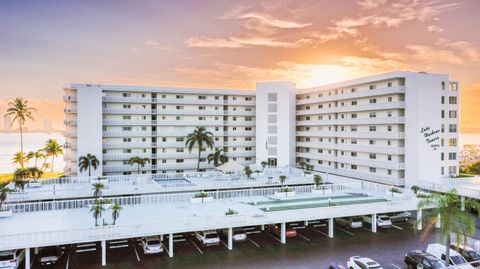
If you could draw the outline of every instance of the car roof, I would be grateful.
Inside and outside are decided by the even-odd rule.
[[[379,264],[371,259],[366,257],[361,257],[357,256],[357,258],[353,258],[356,260],[369,266],[379,266]]]
[[[0,255],[8,255],[13,254],[17,251],[15,250],[7,250],[5,251],[0,251]]]
[[[422,250],[413,250],[415,251],[410,251],[409,254],[412,254],[423,257],[429,260],[430,261],[434,260],[438,260],[438,258],[437,258],[433,255]]]

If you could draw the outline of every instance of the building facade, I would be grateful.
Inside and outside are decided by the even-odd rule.
[[[297,89],[292,82],[267,82],[257,83],[256,91],[247,91],[159,88],[103,85],[73,84],[65,89],[65,118],[67,142],[67,162],[66,172],[73,175],[78,174],[76,161],[78,157],[88,153],[100,156],[102,166],[95,173],[107,175],[131,173],[137,169],[127,164],[129,157],[140,156],[151,159],[151,163],[145,167],[144,172],[157,173],[191,171],[196,168],[197,155],[195,150],[190,154],[185,146],[185,136],[197,126],[204,126],[215,135],[215,147],[224,150],[226,156],[244,164],[266,161],[271,165],[294,166],[301,162],[313,165],[314,170],[360,179],[396,185],[414,185],[416,180],[432,181],[458,173],[459,85],[457,81],[450,81],[448,75],[407,72],[393,72],[384,74],[306,89]],[[204,160],[210,151],[203,152],[201,169],[214,168]]]

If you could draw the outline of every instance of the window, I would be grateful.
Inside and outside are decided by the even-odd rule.
[[[184,142],[184,138],[182,137],[176,137],[176,142]]]
[[[376,168],[372,167],[369,167],[369,171],[372,173],[376,173]]]
[[[130,120],[131,118],[131,116],[129,115],[123,115],[123,120]]]
[[[389,96],[387,99],[388,102],[392,102],[393,101],[393,97]]]
[[[456,133],[457,131],[457,125],[455,124],[449,124],[449,132],[452,133]]]
[[[449,160],[456,160],[456,152],[450,152],[449,155]]]
[[[245,151],[252,151],[252,147],[247,147],[246,146]]]
[[[122,93],[122,96],[125,97],[131,97],[131,93]]]
[[[457,139],[455,138],[450,138],[448,141],[448,145],[451,146],[457,146]]]
[[[351,169],[353,170],[357,170],[357,165],[351,165]]]
[[[358,105],[357,104],[357,101],[351,101],[351,105],[354,106]]]
[[[441,96],[441,104],[445,104],[445,96]]]
[[[391,141],[389,139],[387,142],[388,147],[389,146],[391,146]]]
[[[449,118],[453,119],[457,118],[457,111],[455,110],[450,110],[449,113]]]
[[[124,104],[123,107],[125,109],[130,109],[131,107],[132,106],[128,104]]]
[[[388,117],[392,117],[392,111],[388,111],[387,114]]]
[[[449,104],[457,104],[457,97],[453,96],[450,96],[449,99]]]
[[[176,95],[176,99],[184,99],[184,96],[182,95]]]
[[[323,93],[319,93],[318,96],[319,98],[323,96]]]
[[[199,108],[198,106],[199,110],[206,110],[206,107],[204,106],[199,106]]]
[[[388,82],[387,85],[387,87],[392,87],[392,82]]]
[[[201,100],[206,100],[206,96],[198,96],[198,99]]]
[[[176,159],[176,163],[184,163],[184,159]]]
[[[207,119],[206,118],[205,116],[202,116],[198,117],[198,120],[202,121]]]
[[[372,90],[373,90],[377,87],[374,85],[369,85],[369,89]]]
[[[357,144],[357,140],[355,139],[351,139],[351,144]]]
[[[445,118],[445,111],[443,110],[441,110],[441,118]]]
[[[444,153],[442,151],[441,156],[441,161],[444,161]]]
[[[376,159],[376,154],[374,153],[370,153],[369,156],[370,159]]]
[[[370,100],[369,98],[369,103],[372,104],[378,103],[377,102],[376,98],[371,98]]]
[[[390,133],[392,130],[392,126],[388,125],[390,126],[387,126],[387,129]]]
[[[317,106],[319,107],[317,108],[322,109],[323,107],[323,105],[321,104]]]
[[[122,131],[131,131],[132,129],[132,127],[122,127]]]
[[[387,155],[387,160],[390,161],[392,160],[392,155]]]
[[[351,152],[351,157],[357,157],[357,152]]]
[[[357,118],[357,114],[351,114],[351,118],[353,119]]]
[[[357,126],[351,126],[351,130],[352,132],[356,132],[357,130]]]
[[[375,118],[376,116],[376,112],[370,112],[369,115],[370,118]]]
[[[392,175],[392,170],[388,170],[388,175]]]
[[[123,153],[131,153],[131,149],[123,149]]]
[[[371,145],[375,145],[376,144],[375,140],[369,140],[369,144]]]
[[[131,138],[123,138],[123,142],[131,142]]]
[[[245,97],[245,101],[252,101],[252,97]]]
[[[179,153],[180,153],[184,152],[184,148],[176,148],[176,152]]]
[[[376,131],[376,126],[369,126],[369,131],[373,132]]]
[[[356,88],[351,88],[351,93],[352,93],[356,92]]]

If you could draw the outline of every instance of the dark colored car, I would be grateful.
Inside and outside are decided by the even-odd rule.
[[[432,255],[424,251],[419,250],[415,250],[407,253],[404,260],[408,268],[409,269],[415,269],[419,268],[428,269],[439,269],[446,268],[444,262]]]
[[[38,255],[38,259],[37,259],[40,266],[45,267],[55,265],[59,262],[62,257],[64,253],[64,252],[60,247],[54,246],[53,247],[49,247],[41,248]]]
[[[455,250],[456,251],[465,258],[467,262],[471,263],[472,265],[476,267],[480,267],[480,253],[468,247],[458,246],[460,247],[454,246],[456,245],[451,245],[451,249]]]
[[[268,225],[267,229],[269,232],[281,236],[280,225],[276,224],[278,225],[270,224],[272,225]],[[289,226],[288,224],[286,227],[286,232],[285,236],[288,238],[297,236],[297,231]]]
[[[332,263],[332,265],[331,263],[328,269],[346,269],[346,267],[340,264],[336,263]]]

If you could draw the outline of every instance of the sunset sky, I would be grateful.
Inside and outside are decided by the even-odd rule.
[[[15,96],[23,96],[32,100],[39,109],[39,118],[52,118],[54,127],[60,128],[62,123],[62,85],[73,82],[83,82],[146,85],[210,87],[253,89],[256,81],[277,80],[289,80],[297,83],[298,87],[312,86],[394,70],[424,71],[450,74],[451,78],[461,82],[461,126],[463,132],[480,131],[480,0],[366,0],[240,1],[152,1],[48,1],[5,0],[0,2],[0,109],[3,113],[6,100]]]

